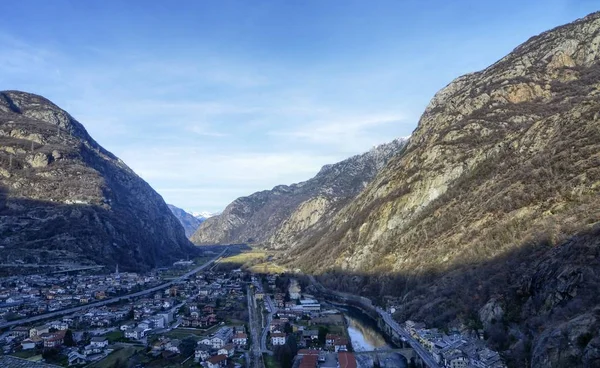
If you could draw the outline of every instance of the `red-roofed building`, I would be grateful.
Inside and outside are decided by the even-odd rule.
[[[349,350],[347,349],[348,343],[348,339],[339,337],[341,338],[337,338],[334,343],[334,348],[335,352],[345,351]]]
[[[299,368],[316,368],[317,364],[318,356],[312,355],[304,355],[300,363]]]
[[[341,352],[339,353],[338,354],[338,358],[339,368],[357,368],[357,364],[356,359],[353,353],[345,352]]]
[[[227,363],[227,356],[225,355],[217,355],[211,357],[207,360],[207,364],[208,368],[216,368],[225,367]]]

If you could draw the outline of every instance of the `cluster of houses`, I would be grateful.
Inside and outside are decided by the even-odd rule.
[[[150,287],[157,285],[162,281],[154,274],[142,275],[134,273],[117,273],[98,275],[64,275],[58,276],[42,275],[15,276],[2,279],[0,286],[0,317],[6,319],[27,317],[98,301],[110,297],[127,293],[133,290]]]
[[[214,368],[226,366],[228,359],[232,358],[237,350],[242,349],[246,349],[248,344],[248,340],[244,326],[229,327],[225,326],[218,329],[214,334],[199,341],[194,353],[194,361],[202,363],[209,368]]]
[[[408,332],[418,341],[431,352],[437,362],[445,367],[454,368],[505,368],[506,366],[498,353],[486,347],[484,342],[479,339],[468,338],[462,335],[457,331],[453,334],[448,335],[434,328],[428,330],[423,323],[415,322],[410,320],[405,322],[405,326]]]
[[[108,347],[108,339],[105,337],[92,337],[87,345],[80,347],[75,346],[73,334],[69,329],[69,323],[73,319],[64,319],[30,327],[19,326],[12,329],[9,334],[9,338],[13,343],[10,349],[4,353],[8,353],[14,350],[26,351],[29,350],[63,350],[64,355],[66,355],[69,365],[79,365],[98,360],[109,354],[113,350]],[[19,342],[17,347],[14,342]]]
[[[299,350],[294,363],[294,367],[301,368],[357,368],[357,362],[353,353],[347,352],[338,352],[334,362],[330,359],[326,359],[326,353],[320,350],[306,349]]]
[[[299,288],[293,279],[290,282],[287,296],[276,285],[276,275],[270,275],[266,277],[268,289],[274,291],[272,304],[277,308],[276,318],[272,319],[269,325],[269,342],[274,348],[285,345],[291,333],[296,336],[295,340],[298,346],[304,348],[317,346],[322,349],[337,352],[347,352],[350,344],[347,337],[334,334],[326,334],[325,345],[321,346],[318,341],[319,331],[312,326],[326,326],[331,325],[344,326],[343,316],[337,310],[329,310],[323,311],[321,304],[314,296],[301,293]],[[261,292],[257,292],[254,296],[258,299],[269,299],[270,297]],[[265,303],[268,307],[269,302]]]

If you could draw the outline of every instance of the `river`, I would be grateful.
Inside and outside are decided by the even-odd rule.
[[[390,349],[390,345],[386,342],[385,337],[380,333],[378,328],[374,321],[363,313],[352,308],[342,310],[344,314],[348,327],[348,332],[354,351],[358,352],[363,351],[370,351]]]
[[[357,363],[359,368],[372,368],[377,361],[379,367],[386,368],[406,368],[407,364],[406,359],[396,353],[388,352],[392,347],[386,340],[374,321],[360,310],[350,307],[345,308],[339,308],[344,315],[347,323],[347,328],[353,350],[356,354]],[[359,354],[362,352],[371,352],[376,350],[378,355],[364,354]]]

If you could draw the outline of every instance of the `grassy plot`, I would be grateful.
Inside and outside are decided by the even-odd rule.
[[[267,354],[263,354],[263,358],[265,367],[268,368],[281,368],[279,363],[275,360],[273,356]]]
[[[243,252],[227,258],[220,259],[217,263],[225,265],[239,265],[239,267],[243,268],[255,273],[282,273],[286,271],[286,269],[270,261],[270,256],[272,256],[272,252],[268,252],[261,250],[251,250],[253,251]]]
[[[91,368],[111,368],[121,363],[126,365],[129,358],[138,352],[145,350],[143,347],[132,346],[128,346],[115,351],[108,356],[104,359],[89,366]]]
[[[263,262],[265,263],[260,263],[252,266],[248,269],[252,272],[255,273],[262,273],[269,274],[278,273],[282,273],[286,272],[286,269],[282,267],[271,262]]]
[[[179,328],[169,331],[166,336],[177,339],[182,340],[186,338],[191,337],[195,339],[195,340],[199,340],[204,337],[207,336],[214,331],[217,326],[213,326],[212,328],[206,330],[188,329]]]
[[[263,261],[267,257],[267,253],[264,251],[253,250],[248,252],[243,252],[230,257],[223,258],[218,261],[218,263],[233,263],[242,265],[246,265],[248,263],[254,261]]]

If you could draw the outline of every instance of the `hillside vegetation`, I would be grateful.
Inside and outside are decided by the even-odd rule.
[[[598,225],[600,213],[600,13],[595,14],[534,37],[485,70],[459,77],[435,95],[425,111],[404,152],[393,158],[369,185],[351,202],[281,260],[308,272],[324,275],[323,279],[328,285],[380,298],[388,294],[401,298],[399,319],[414,318],[443,328],[449,324],[477,325],[486,319],[483,306],[498,305],[505,313],[501,323],[486,326],[489,343],[505,352],[512,366],[591,366],[599,362],[598,312],[599,256]]]

